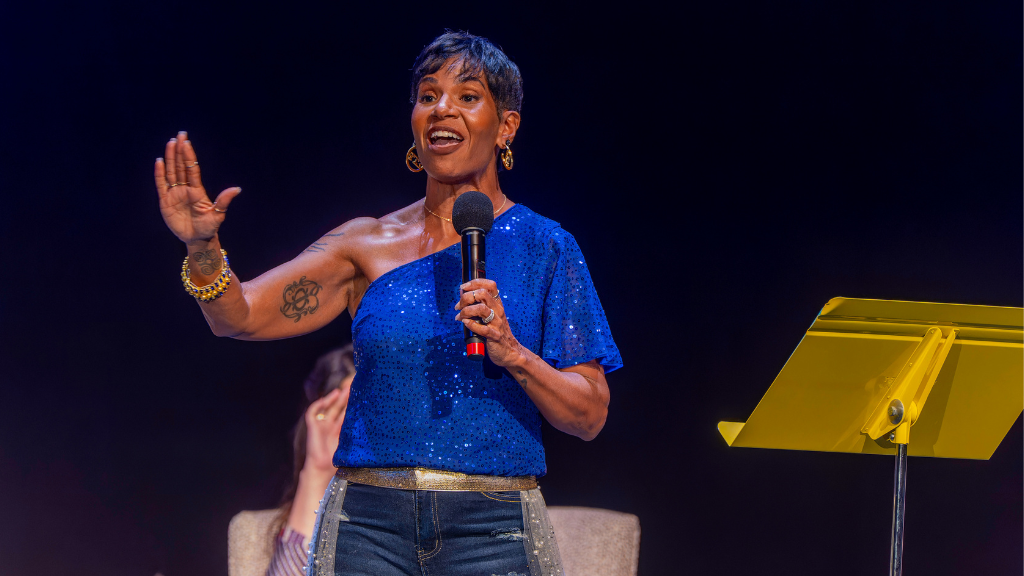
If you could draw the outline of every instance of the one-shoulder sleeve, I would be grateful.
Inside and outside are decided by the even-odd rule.
[[[560,369],[596,359],[608,373],[622,367],[622,359],[613,338],[604,312],[580,248],[572,235],[560,228],[554,228],[548,241],[549,254],[554,260],[552,279],[545,297],[543,315],[542,357],[554,367]]]

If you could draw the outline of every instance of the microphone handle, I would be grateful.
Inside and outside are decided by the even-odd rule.
[[[483,231],[478,229],[468,229],[462,232],[462,277],[463,283],[479,278],[486,278],[485,270],[486,266],[485,257],[485,235]],[[467,357],[476,360],[483,360],[485,353],[485,339],[473,333],[464,326],[464,335]]]

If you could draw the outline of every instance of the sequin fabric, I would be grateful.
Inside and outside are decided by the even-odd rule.
[[[369,285],[352,324],[356,371],[334,465],[354,468],[417,467],[501,476],[541,476],[546,472],[539,411],[520,386],[505,372],[499,380],[485,379],[481,363],[466,358],[462,324],[454,320],[461,281],[460,244],[388,271]],[[497,283],[512,332],[520,343],[559,369],[595,359],[609,372],[623,365],[583,257],[573,237],[554,222],[519,204],[497,217],[487,240],[486,275]]]

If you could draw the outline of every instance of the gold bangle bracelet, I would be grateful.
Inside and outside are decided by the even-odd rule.
[[[184,260],[182,267],[181,278],[186,291],[195,298],[202,302],[210,302],[222,296],[230,285],[232,275],[226,250],[221,249],[223,263],[220,274],[212,283],[204,286],[197,286],[190,280],[189,259],[188,255]]]

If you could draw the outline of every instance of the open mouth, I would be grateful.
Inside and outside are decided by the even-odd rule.
[[[457,145],[463,141],[463,137],[458,133],[449,129],[439,129],[430,130],[428,137],[432,146],[433,147],[444,147]]]

